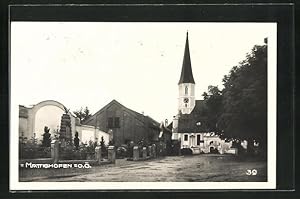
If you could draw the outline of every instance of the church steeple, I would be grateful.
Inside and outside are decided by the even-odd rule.
[[[182,113],[183,114],[190,114],[193,109],[194,109],[195,105],[195,82],[193,76],[190,57],[189,46],[188,34],[187,32],[186,39],[185,49],[180,79],[178,85],[179,92],[178,103],[178,112]]]
[[[186,41],[184,54],[182,67],[180,79],[178,84],[187,83],[191,83],[195,84],[195,82],[193,76],[191,65],[191,61],[190,57],[189,46],[188,33],[187,31],[186,37]]]

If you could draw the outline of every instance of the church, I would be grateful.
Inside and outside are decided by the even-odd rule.
[[[187,32],[183,60],[182,68],[180,78],[178,84],[179,95],[178,96],[178,114],[173,117],[172,130],[172,141],[179,141],[181,149],[188,148],[192,150],[193,154],[206,153],[225,153],[230,147],[230,143],[225,143],[225,141],[220,139],[220,137],[213,132],[209,132],[207,124],[208,119],[205,112],[206,106],[204,100],[195,100],[195,81],[193,76],[191,60],[190,56],[189,43],[188,33]]]

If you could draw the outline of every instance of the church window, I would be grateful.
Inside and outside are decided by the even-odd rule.
[[[189,87],[185,86],[185,93],[187,96],[188,92],[188,88]]]
[[[184,141],[188,141],[188,135],[184,135]]]

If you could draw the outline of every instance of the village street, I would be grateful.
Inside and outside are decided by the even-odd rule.
[[[152,181],[156,182],[161,181],[195,182],[212,181],[266,181],[266,163],[257,161],[244,161],[238,160],[236,156],[216,155],[209,154],[207,155],[185,156],[172,156],[151,160],[134,162],[123,159],[117,159],[115,165],[95,166],[82,172],[63,172],[57,172],[48,176],[43,176],[26,178],[21,178],[20,181],[43,181],[48,182],[52,181],[85,182],[94,181],[103,182],[142,181]],[[246,172],[253,169],[257,170],[257,175],[247,175]]]

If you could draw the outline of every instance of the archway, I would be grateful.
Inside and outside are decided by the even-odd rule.
[[[30,132],[32,132],[33,137],[35,133],[35,135],[38,140],[39,143],[42,138],[42,134],[44,133],[44,127],[47,126],[50,128],[50,132],[53,137],[53,131],[60,127],[61,117],[65,111],[64,109],[64,105],[56,101],[52,100],[47,100],[39,103],[32,107],[31,116],[29,122],[31,123],[30,127]],[[69,111],[69,115],[71,116],[71,124],[72,134],[74,137],[75,131],[75,118]]]

